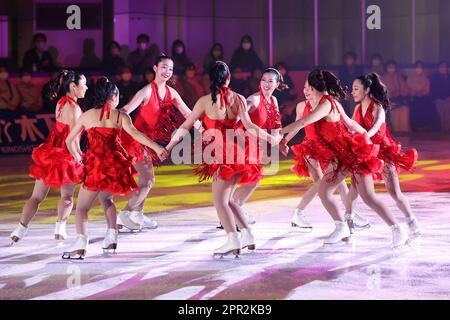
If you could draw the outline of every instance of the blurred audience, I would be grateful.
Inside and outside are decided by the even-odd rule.
[[[140,88],[142,88],[151,83],[152,83],[155,78],[155,72],[152,67],[148,66],[150,67],[145,68],[143,75],[143,79],[141,83],[140,84]]]
[[[252,72],[255,68],[263,69],[264,66],[262,61],[254,49],[253,39],[248,35],[246,35],[241,38],[240,46],[234,51],[230,63],[230,70],[233,71],[238,67],[242,71]]]
[[[135,94],[140,88],[140,84],[133,80],[132,71],[131,67],[126,66],[121,69],[121,80],[116,83],[117,87],[119,90],[119,103],[118,108],[120,108],[127,104]]]
[[[192,109],[197,101],[201,96],[206,95],[202,85],[198,79],[195,65],[191,63],[186,68],[184,76],[179,80],[181,87],[179,93],[183,99],[190,109]]]
[[[353,51],[349,51],[344,54],[344,64],[339,68],[338,73],[340,81],[343,86],[347,87],[347,90],[351,90],[354,79],[364,74],[363,66],[356,64],[357,60],[357,54]],[[356,105],[352,99],[348,99],[341,102],[345,110],[348,115],[352,115],[355,105]]]
[[[186,48],[184,42],[178,39],[173,42],[172,47],[172,56],[174,63],[174,74],[178,76],[182,76],[187,67],[187,66],[192,64],[191,60],[188,57],[186,52]]]
[[[131,68],[132,74],[142,74],[147,66],[153,66],[158,56],[160,56],[161,52],[159,48],[156,44],[150,44],[150,37],[146,34],[140,34],[137,38],[137,49],[131,52],[128,57],[127,63]]]
[[[385,69],[383,63],[382,57],[380,54],[376,53],[374,54],[373,54],[370,61],[370,65],[368,69],[368,72],[371,73],[375,73],[379,75],[379,76],[383,76],[385,72]]]
[[[18,107],[20,102],[20,98],[19,94],[15,85],[13,85],[9,79],[9,73],[7,67],[1,65],[0,70],[0,110],[5,111],[15,111]]]
[[[33,83],[32,78],[32,74],[28,70],[24,69],[20,71],[20,81],[17,85],[17,90],[19,94],[20,98],[20,106],[18,110],[25,111],[34,112],[38,112],[42,110],[43,104],[40,88]]]
[[[120,71],[125,65],[124,59],[120,56],[121,48],[120,44],[116,41],[111,41],[109,44],[108,49],[101,62],[101,68],[107,75],[114,76],[119,75]]]
[[[431,84],[431,93],[434,105],[439,116],[441,130],[446,131],[450,131],[450,79],[448,63],[443,61],[439,63],[438,68],[438,72],[432,76],[430,80]]]
[[[203,73],[209,75],[209,71],[216,61],[224,61],[224,52],[223,47],[221,43],[216,42],[211,48],[208,54],[204,57],[203,64]]]
[[[52,57],[46,49],[47,38],[45,34],[41,33],[38,33],[33,36],[33,48],[29,49],[25,54],[23,60],[23,68],[28,70],[31,72],[51,72],[55,68]]]
[[[86,70],[93,69],[98,69],[100,65],[100,60],[97,56],[95,52],[95,43],[94,39],[90,38],[86,38],[83,42],[83,55],[81,59],[79,67]]]

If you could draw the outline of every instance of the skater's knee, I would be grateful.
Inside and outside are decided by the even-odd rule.
[[[61,204],[65,207],[68,207],[73,205],[73,196],[69,196],[69,195],[67,196],[62,196],[60,200]]]
[[[32,195],[29,200],[29,202],[36,203],[34,204],[38,205],[43,202],[43,200],[46,198],[43,196],[38,195],[36,196],[37,195]]]

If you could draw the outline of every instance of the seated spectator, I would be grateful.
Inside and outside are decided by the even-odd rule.
[[[248,86],[250,94],[250,95],[254,93],[259,92],[259,88],[263,72],[263,70],[258,68],[257,68],[252,72],[252,76],[248,79]]]
[[[354,51],[350,51],[345,53],[344,58],[344,62],[342,66],[338,70],[339,78],[343,86],[348,88],[346,90],[351,90],[354,79],[355,79],[365,73],[362,66],[356,64],[357,60],[357,55]],[[345,110],[348,115],[352,115],[354,108],[356,104],[353,101],[353,99],[348,99],[341,102]]]
[[[2,66],[0,69],[0,110],[3,111],[8,111],[6,110],[14,111],[17,109],[20,102],[20,97],[18,92],[16,86],[13,85],[9,79],[9,73],[6,67]]]
[[[237,68],[241,69],[241,71],[245,71],[250,72],[257,68],[261,69],[265,68],[262,61],[254,49],[253,40],[249,35],[246,35],[241,38],[241,42],[239,47],[235,50],[232,56],[230,63],[230,70],[232,71]]]
[[[230,88],[234,91],[244,96],[244,97],[248,97],[251,94],[249,89],[247,79],[246,81],[245,75],[240,68],[235,68],[232,73],[232,79],[230,83]]]
[[[140,88],[142,88],[151,83],[152,83],[155,78],[155,72],[152,67],[148,67],[144,70],[143,79],[143,80],[140,85]]]
[[[61,63],[60,63],[58,59],[59,55],[59,53],[58,49],[54,46],[49,46],[47,50],[51,56],[53,61],[54,69],[62,69],[63,67]]]
[[[119,43],[115,41],[111,41],[109,44],[107,53],[105,54],[103,59],[101,62],[101,67],[108,76],[115,76],[119,74],[121,69],[126,65],[123,59],[120,55],[121,47]]]
[[[150,40],[148,34],[140,34],[137,38],[137,49],[131,52],[128,57],[127,63],[131,68],[132,73],[136,75],[143,73],[146,67],[153,66],[155,61],[161,54],[159,47],[155,44],[150,44]]]
[[[196,68],[194,64],[189,64],[186,69],[185,73],[180,82],[182,87],[182,92],[179,92],[185,102],[190,109],[192,109],[197,101],[201,96],[205,95],[205,92],[200,82],[197,77]]]
[[[431,86],[431,96],[438,113],[440,122],[440,126],[441,130],[446,131],[450,131],[450,79],[449,70],[447,62],[441,62],[438,67],[438,72],[430,78]]]
[[[208,54],[204,57],[203,64],[203,73],[209,75],[209,71],[211,67],[215,64],[216,61],[224,61],[224,52],[223,47],[221,43],[216,42],[211,48]]]
[[[39,89],[32,81],[32,74],[26,70],[22,70],[20,73],[21,80],[17,85],[17,90],[19,94],[20,98],[20,109],[25,111],[34,112],[38,112],[42,110],[43,104],[41,93]]]
[[[188,66],[188,65],[192,64],[191,60],[187,57],[186,50],[184,42],[178,39],[173,42],[172,47],[172,56],[174,63],[174,74],[180,76],[184,74],[184,72]]]
[[[211,83],[210,79],[209,74],[203,74],[201,81],[202,86],[205,93],[206,94],[210,94],[211,92],[211,87],[210,89]]]
[[[99,68],[100,64],[100,59],[96,56],[95,49],[95,43],[94,39],[90,38],[88,38],[83,41],[83,55],[81,59],[79,67],[83,69],[95,69]]]
[[[414,73],[408,76],[407,80],[407,84],[411,98],[411,107],[410,116],[412,129],[415,131],[432,131],[438,129],[439,124],[435,108],[432,104],[429,97],[430,91],[430,82],[424,70],[424,64],[420,61],[416,61]]]
[[[135,94],[140,88],[139,83],[133,81],[132,77],[131,68],[129,67],[123,67],[121,73],[121,79],[120,81],[116,83],[117,87],[118,88],[120,93],[119,97],[119,101],[118,108],[120,108],[127,104]]]
[[[386,122],[391,125],[393,131],[400,132],[408,132],[411,130],[410,121],[410,113],[408,88],[400,70],[398,70],[396,61],[391,60],[386,63],[386,73],[382,77],[382,82],[386,85],[393,108]]]
[[[380,76],[383,76],[385,72],[383,63],[382,58],[380,54],[377,53],[371,56],[370,65],[368,71],[370,73],[376,73]]]
[[[55,68],[53,60],[50,54],[46,49],[46,45],[47,39],[46,35],[42,33],[36,33],[33,38],[33,48],[29,49],[25,54],[23,60],[23,68],[31,72],[51,72]]]
[[[280,73],[283,78],[284,83],[288,86],[288,89],[282,91],[276,90],[274,92],[274,96],[276,96],[279,105],[282,105],[295,104],[295,100],[297,99],[297,93],[295,88],[294,83],[288,72],[287,65],[283,62],[279,62],[275,65],[275,69],[277,69]]]

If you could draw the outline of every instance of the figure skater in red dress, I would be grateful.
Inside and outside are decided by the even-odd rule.
[[[282,129],[282,134],[287,133],[286,140],[288,141],[303,128],[313,123],[321,142],[315,146],[321,152],[317,153],[316,160],[323,164],[326,169],[323,179],[320,181],[318,193],[322,203],[335,222],[336,228],[325,240],[323,244],[331,244],[348,240],[351,234],[350,229],[344,218],[339,211],[337,203],[333,197],[333,193],[337,186],[350,174],[355,182],[356,187],[364,202],[376,212],[391,228],[393,236],[392,241],[392,247],[395,248],[404,245],[408,242],[408,236],[382,202],[376,197],[372,177],[374,173],[381,172],[384,162],[377,158],[379,146],[371,142],[363,128],[356,124],[352,125],[351,132],[344,122],[345,114],[340,103],[336,102],[335,98],[345,98],[346,94],[339,81],[333,74],[325,70],[313,70],[308,77],[308,82],[311,92],[311,97],[319,102],[315,110],[305,118],[298,120]]]
[[[83,160],[85,173],[82,185],[79,192],[76,210],[76,225],[77,237],[73,246],[63,254],[62,259],[83,259],[86,253],[89,240],[87,227],[88,221],[88,213],[97,195],[103,207],[107,223],[107,231],[102,246],[106,253],[117,248],[117,242],[116,208],[113,200],[113,194],[125,195],[137,189],[137,185],[134,179],[133,159],[125,150],[120,141],[121,129],[125,130],[131,137],[151,149],[163,160],[167,155],[167,151],[135,128],[129,116],[116,110],[119,100],[119,92],[116,86],[105,77],[98,80],[95,87],[94,108],[84,113],[71,131],[66,141],[69,150],[77,162],[82,163],[82,156],[79,150],[77,137],[82,130],[86,130],[88,138],[88,149]]]
[[[381,176],[376,176],[377,179],[383,178],[387,191],[407,219],[407,224],[411,236],[414,237],[420,235],[420,227],[418,222],[412,211],[408,200],[401,191],[398,174],[400,168],[411,172],[417,159],[417,150],[413,148],[403,152],[400,143],[395,141],[386,125],[385,118],[385,113],[390,107],[390,103],[386,87],[380,80],[379,76],[374,73],[358,77],[353,83],[352,90],[352,95],[355,102],[360,104],[355,109],[353,117],[359,124],[367,130],[368,137],[376,144],[380,146],[379,158],[384,161],[384,167]],[[358,195],[356,190],[353,186],[351,190],[352,205]]]
[[[50,98],[54,100],[59,99],[55,110],[56,123],[45,142],[34,149],[32,155],[32,162],[29,173],[35,180],[33,192],[23,208],[19,224],[10,236],[13,244],[26,236],[29,223],[37,212],[40,204],[46,197],[50,188],[60,189],[61,197],[58,204],[58,219],[55,227],[54,236],[56,240],[63,240],[67,239],[66,223],[73,207],[73,197],[75,189],[75,185],[81,181],[83,174],[83,167],[73,159],[66,147],[65,140],[76,121],[82,113],[81,109],[77,103],[77,99],[83,98],[87,89],[85,76],[74,71],[62,70],[56,79],[51,82]]]
[[[214,256],[222,256],[232,253],[237,256],[242,248],[255,249],[255,241],[242,208],[232,199],[238,184],[255,184],[262,178],[261,167],[258,163],[252,164],[248,162],[248,152],[233,139],[238,135],[237,125],[239,118],[247,131],[272,144],[277,144],[281,138],[280,135],[273,136],[253,123],[248,114],[245,99],[229,89],[230,75],[228,66],[223,61],[217,61],[210,70],[211,88],[211,94],[201,97],[195,105],[191,114],[172,138],[166,149],[171,150],[191,128],[195,121],[202,117],[206,129],[205,135],[210,142],[205,146],[203,154],[203,163],[196,168],[195,172],[202,181],[213,177],[212,188],[215,207],[220,221],[227,233],[228,239],[224,245],[214,250]],[[236,223],[241,231],[241,240],[237,234]]]
[[[173,59],[167,56],[160,56],[156,61],[153,67],[155,74],[155,80],[137,92],[130,102],[121,109],[121,111],[129,114],[139,107],[137,114],[134,120],[135,127],[156,142],[163,144],[167,144],[170,140],[172,134],[191,112],[180,96],[177,91],[167,85],[173,74]],[[152,229],[157,228],[157,222],[143,215],[144,202],[155,182],[154,168],[158,160],[156,154],[124,133],[122,137],[123,143],[129,153],[136,158],[135,168],[138,173],[138,190],[132,193],[125,208],[119,213],[118,218],[119,229],[123,226],[131,230],[139,230],[142,228],[147,228]],[[196,128],[201,130],[201,122],[196,122]]]
[[[278,107],[277,99],[273,95],[274,90],[283,90],[288,87],[283,81],[282,77],[278,70],[272,68],[268,68],[264,70],[261,78],[258,92],[252,95],[247,98],[247,106],[249,117],[254,124],[265,130],[281,129],[281,116]],[[234,193],[233,201],[241,207],[246,203],[258,186],[258,183],[254,184],[247,184],[239,186]],[[269,160],[267,154],[264,154],[265,158],[263,160],[263,154],[268,148],[260,148],[260,144],[264,142],[251,135],[248,136],[247,147],[251,144],[257,148],[257,157],[256,161],[262,165],[265,161]],[[253,225],[256,221],[255,218],[249,214],[245,213],[248,223]],[[219,228],[223,228],[220,224]]]

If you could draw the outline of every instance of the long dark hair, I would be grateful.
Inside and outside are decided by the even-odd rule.
[[[391,103],[389,99],[388,92],[386,86],[382,83],[378,74],[374,73],[369,73],[371,74],[366,74],[357,78],[359,80],[360,80],[364,88],[365,89],[369,88],[369,93],[370,97],[374,99],[377,103],[381,104],[385,111],[389,111],[391,108]]]
[[[221,61],[216,61],[214,65],[212,66],[210,70],[209,75],[211,82],[211,87],[210,85],[211,92],[211,96],[213,103],[217,103],[217,95],[219,91],[220,88],[224,86],[226,82],[230,75],[230,73],[229,68],[225,62]]]
[[[267,73],[274,74],[276,77],[277,81],[279,84],[277,88],[276,89],[280,91],[282,91],[289,88],[289,86],[285,83],[284,82],[283,76],[281,74],[277,69],[273,68],[267,68],[263,71],[263,75]]]
[[[84,75],[75,71],[71,70],[62,70],[55,79],[51,80],[49,85],[50,89],[47,97],[51,100],[55,100],[60,98],[67,94],[70,90],[70,84],[73,83],[78,86],[80,81]]]
[[[335,98],[343,100],[345,99],[347,95],[346,91],[346,87],[341,85],[340,80],[332,73],[326,70],[322,70],[316,69],[311,72],[308,76],[308,82],[312,87],[320,92],[324,92],[326,91]]]
[[[103,107],[107,101],[109,101],[111,98],[119,93],[119,91],[116,85],[110,81],[107,77],[103,77],[99,79],[98,79],[95,85],[95,90],[93,98],[93,104],[96,109],[99,109]]]

